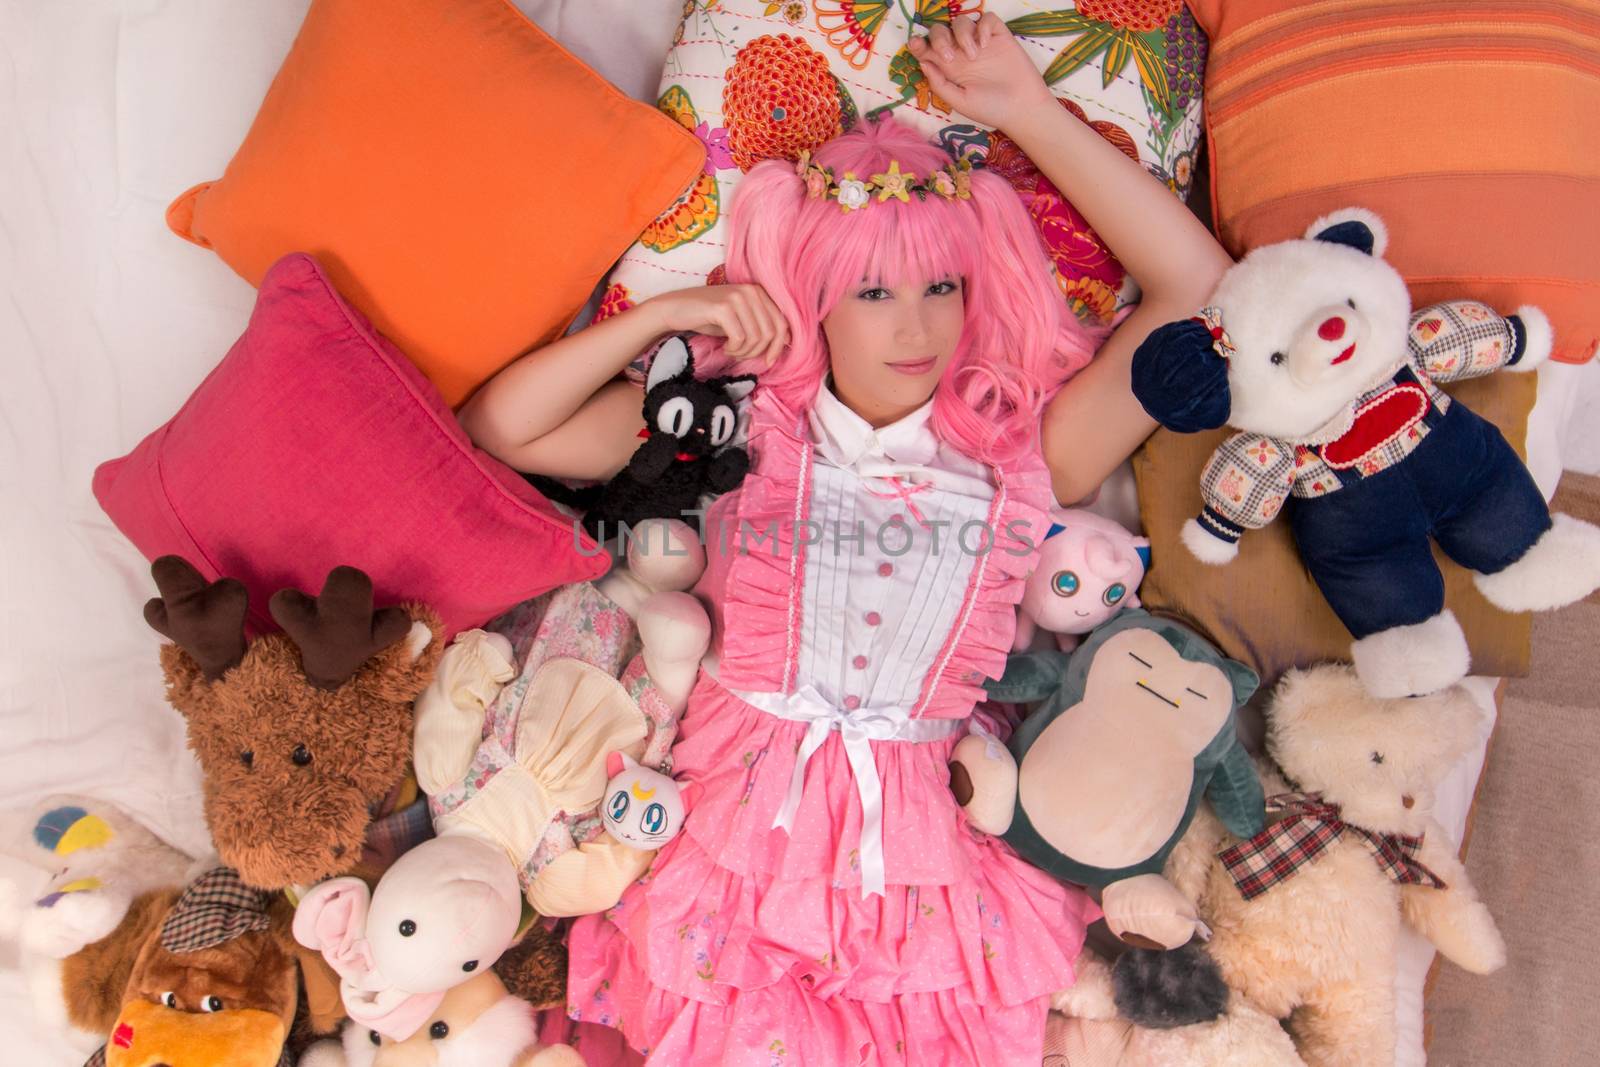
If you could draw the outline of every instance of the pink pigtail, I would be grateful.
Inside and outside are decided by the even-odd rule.
[[[1082,326],[1072,314],[1055,283],[1041,238],[1010,185],[998,176],[980,171],[972,175],[972,204],[979,244],[976,268],[967,277],[965,351],[949,373],[954,390],[940,393],[935,402],[936,430],[964,451],[1002,462],[1038,445],[1038,427],[1044,406],[1065,381],[1089,362],[1101,338]]]
[[[793,264],[802,209],[806,204],[804,184],[788,161],[768,161],[754,167],[741,185],[733,211],[726,265],[728,282],[760,285],[770,296],[787,322],[790,334],[789,346],[771,368],[755,368],[763,388],[776,394],[792,411],[805,411],[827,373],[828,358],[820,327],[821,315],[814,301],[805,301],[802,288],[793,285]]]

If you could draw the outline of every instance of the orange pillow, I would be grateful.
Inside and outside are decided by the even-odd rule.
[[[168,208],[167,223],[180,236],[215,251],[253,285],[287,252],[309,250],[323,264],[339,290],[426,373],[452,406],[517,355],[562,335],[600,278],[645,227],[699,176],[705,150],[692,133],[649,106],[631,100],[568,53],[506,0],[315,0],[246,138],[221,178],[189,189]]]
[[[1590,0],[1318,0],[1189,0],[1193,13],[1211,37],[1205,93],[1214,217],[1221,239],[1231,254],[1299,235],[1311,219],[1353,203],[1377,211],[1390,229],[1391,262],[1407,278],[1416,307],[1450,299],[1477,299],[1507,312],[1526,302],[1546,309],[1556,330],[1556,358],[1578,363],[1591,359],[1600,336],[1600,164],[1600,9]]]

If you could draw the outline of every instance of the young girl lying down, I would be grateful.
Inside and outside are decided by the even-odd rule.
[[[983,679],[1002,673],[1021,589],[1055,501],[1086,496],[1153,429],[1128,390],[1130,356],[1149,330],[1200,307],[1228,260],[1207,233],[1165,188],[1058,105],[1001,21],[990,15],[937,28],[912,46],[935,91],[963,114],[1006,131],[1085,216],[1144,289],[1144,302],[1095,350],[1054,287],[1041,241],[1003,178],[966,169],[892,119],[864,125],[823,145],[809,162],[764,161],[748,173],[733,209],[725,285],[665,294],[525,357],[493,379],[461,413],[466,430],[486,449],[525,472],[603,480],[620,471],[638,444],[642,393],[616,377],[637,354],[669,333],[688,331],[718,339],[715,365],[759,372],[751,410],[751,469],[740,489],[722,496],[707,515],[708,567],[699,589],[715,611],[715,643],[691,695],[674,755],[676,772],[704,790],[684,831],[610,912],[580,919],[571,932],[569,1002],[575,1018],[619,1027],[631,1045],[663,1064],[764,1063],[778,1050],[801,1064],[1038,1062],[1049,995],[1073,983],[1073,962],[1098,909],[1085,894],[1042,874],[963,822],[947,784],[947,759],[981,696]]]

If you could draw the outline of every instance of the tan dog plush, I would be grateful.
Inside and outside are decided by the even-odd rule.
[[[537,1015],[532,1005],[510,994],[498,976],[489,970],[450,990],[425,1024],[404,1041],[397,1042],[356,1023],[346,1026],[341,1043],[319,1042],[300,1059],[300,1067],[583,1067],[584,1059],[569,1045],[540,1046],[537,1037]]]
[[[1313,1067],[1382,1067],[1395,1061],[1395,959],[1402,921],[1433,942],[1447,959],[1474,973],[1491,973],[1505,962],[1505,944],[1457,858],[1458,846],[1432,817],[1435,787],[1471,746],[1481,712],[1459,686],[1422,698],[1380,700],[1369,696],[1349,666],[1324,666],[1285,675],[1268,712],[1267,748],[1283,775],[1264,765],[1262,779],[1268,795],[1269,825],[1260,835],[1241,842],[1204,810],[1168,861],[1166,876],[1193,900],[1214,934],[1207,947],[1233,994],[1287,1024],[1302,1059]]]
[[[246,888],[230,868],[214,868],[183,890],[157,890],[136,897],[117,929],[63,961],[62,983],[70,998],[69,1015],[111,1036],[108,1045],[89,1059],[87,1067],[271,1067],[289,1063],[285,1044],[296,1012],[298,969],[288,932],[289,912],[286,902]]]

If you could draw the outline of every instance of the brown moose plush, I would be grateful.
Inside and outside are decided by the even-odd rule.
[[[372,581],[355,567],[335,567],[315,600],[296,589],[279,590],[269,601],[269,612],[284,631],[245,641],[246,589],[231,577],[209,582],[185,559],[165,555],[151,566],[160,595],[144,606],[148,624],[172,641],[160,650],[169,701],[187,720],[188,740],[202,767],[205,816],[220,857],[251,887],[273,890],[311,883],[352,870],[359,863],[372,815],[405,779],[412,743],[412,702],[432,678],[443,645],[441,621],[430,609],[416,604],[373,611]]]

